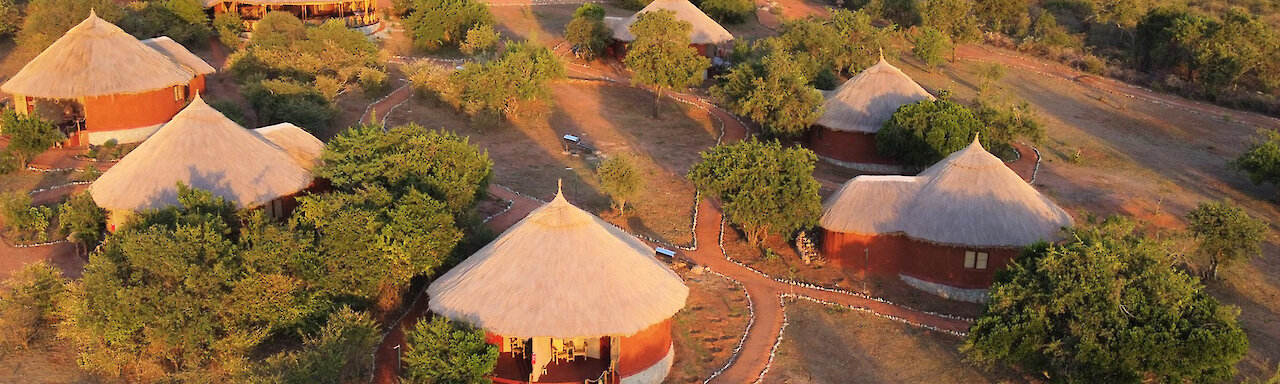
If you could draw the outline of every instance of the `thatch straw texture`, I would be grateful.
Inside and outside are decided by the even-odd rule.
[[[88,18],[71,29],[25,66],[0,88],[3,92],[50,99],[70,99],[117,94],[135,94],[188,83],[194,76],[186,67],[143,43],[114,25],[99,18],[91,12]]]
[[[307,187],[314,179],[309,170],[298,165],[289,154],[228,119],[198,97],[154,134],[97,179],[90,187],[91,194],[98,205],[109,210],[136,211],[151,208],[160,208],[177,204],[177,186],[179,182],[198,189],[207,190],[244,208],[256,207],[273,199],[292,194]]]
[[[881,57],[878,63],[866,69],[843,84],[832,93],[824,93],[826,100],[823,105],[824,113],[814,124],[840,131],[874,133],[903,105],[935,98],[899,69],[890,64]]]
[[[167,56],[172,60],[182,65],[195,75],[206,75],[216,72],[213,67],[180,44],[166,36],[161,36],[149,39],[142,40],[142,43],[155,50]]]
[[[938,243],[978,246],[1024,246],[1040,240],[1057,240],[1062,228],[1071,226],[1073,221],[1070,215],[1033,188],[995,156],[989,153],[976,141],[969,146],[954,153],[917,176],[859,176],[849,181],[826,202],[820,224],[826,230],[870,234],[902,233],[913,238]]]
[[[502,336],[571,338],[632,335],[672,316],[685,306],[688,290],[678,275],[654,258],[654,251],[639,240],[614,226],[570,204],[559,194],[551,202],[535,210],[492,242],[428,286],[429,306],[434,313],[472,324]]]
[[[617,40],[627,42],[636,40],[629,29],[638,19],[641,14],[657,10],[669,10],[674,12],[676,19],[688,22],[692,25],[691,38],[691,44],[716,44],[731,41],[735,38],[724,28],[687,0],[655,0],[647,6],[629,18],[609,24],[613,31],[613,37]]]
[[[324,143],[303,129],[291,123],[281,123],[252,130],[251,132],[263,140],[286,152],[294,159],[295,163],[304,168],[311,169],[319,165],[324,147]]]

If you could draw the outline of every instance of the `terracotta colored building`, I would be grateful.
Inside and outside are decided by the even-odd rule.
[[[968,301],[982,301],[996,271],[1003,268],[1026,246],[1041,240],[1059,241],[1062,228],[1071,226],[1073,221],[1070,215],[1027,183],[995,156],[987,152],[975,139],[973,143],[915,176],[859,176],[849,181],[826,201],[820,223],[823,232],[821,250],[840,267],[859,272],[899,278],[916,287],[945,297]]]
[[[494,383],[577,383],[590,382],[636,384],[661,384],[674,362],[670,319],[684,306],[689,292],[681,278],[654,257],[654,250],[626,232],[574,206],[558,194],[554,200],[535,211],[427,287],[431,312],[486,329],[490,342],[501,350],[493,378]]]
[[[243,128],[208,105],[197,95],[190,104],[153,135],[101,175],[88,189],[97,204],[110,212],[108,226],[112,231],[134,211],[178,205],[178,183],[210,192],[236,204],[239,208],[264,209],[270,216],[280,218],[287,216],[296,204],[295,197],[303,191],[323,187],[323,181],[316,181],[311,171],[319,163],[324,144],[313,136],[292,124],[282,124],[251,130]]]
[[[99,18],[91,12],[88,18],[67,32],[0,87],[2,91],[13,95],[15,109],[20,113],[36,113],[55,122],[67,136],[69,145],[100,145],[112,139],[122,144],[143,141],[182,109],[193,95],[205,89],[205,76],[215,69],[167,36],[140,41],[114,25]]]
[[[350,28],[359,30],[369,35],[381,29],[381,20],[377,13],[377,1],[373,0],[243,0],[237,1],[205,0],[204,5],[210,9],[215,15],[223,13],[236,13],[244,22],[245,30],[252,31],[256,23],[268,12],[277,11],[289,12],[304,22],[319,24],[331,20],[340,20]]]
[[[613,30],[613,37],[616,43],[613,47],[614,53],[619,60],[625,56],[628,44],[636,39],[628,30],[638,20],[639,16],[645,13],[657,10],[668,10],[674,12],[676,19],[688,22],[692,25],[690,36],[692,46],[696,48],[700,54],[710,57],[719,56],[721,47],[734,40],[733,35],[687,0],[654,0],[646,7],[627,18],[618,18],[610,17],[606,18],[606,24]]]
[[[903,105],[935,98],[899,69],[890,64],[881,57],[878,63],[864,70],[833,91],[825,92],[824,112],[809,134],[809,145],[816,154],[833,163],[873,172],[901,172],[900,166],[890,158],[880,155],[876,147],[875,135],[886,121]]]

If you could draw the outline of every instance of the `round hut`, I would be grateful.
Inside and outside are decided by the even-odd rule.
[[[915,176],[858,176],[846,183],[826,201],[821,219],[823,253],[844,268],[858,272],[899,278],[916,287],[946,297],[968,301],[982,301],[996,271],[1003,268],[1026,246],[1041,240],[1054,241],[1060,238],[1062,228],[1071,226],[1073,221],[1070,215],[1027,183],[995,156],[987,152],[976,141]]]
[[[264,17],[266,13],[274,11],[288,12],[306,23],[318,25],[330,20],[341,20],[348,28],[357,29],[369,36],[381,29],[381,20],[377,13],[377,2],[373,0],[243,0],[239,1],[205,0],[204,5],[214,14],[231,13],[239,15],[244,24],[245,30],[251,32],[258,21]]]
[[[881,56],[879,62],[861,72],[831,92],[824,92],[826,99],[823,104],[823,114],[815,123],[816,127],[810,132],[809,144],[816,154],[833,163],[869,171],[898,171],[894,161],[879,154],[876,145],[875,135],[886,121],[903,105],[935,98],[897,67],[890,64]]]
[[[672,366],[671,318],[684,306],[689,292],[680,277],[654,257],[654,250],[622,230],[574,206],[559,194],[549,203],[537,209],[479,251],[428,286],[429,306],[433,313],[485,329],[490,343],[499,346],[501,351],[493,379],[494,383],[581,383],[589,379],[605,383],[654,384],[662,382]]]
[[[110,212],[109,229],[114,230],[131,212],[178,205],[178,183],[197,189],[205,190],[234,203],[241,208],[262,208],[273,217],[285,217],[295,205],[295,196],[315,183],[311,170],[318,162],[324,143],[293,125],[279,125],[252,131],[245,129],[208,105],[197,95],[192,102],[152,136],[101,175],[88,189],[97,204]]]
[[[636,22],[641,14],[657,10],[668,10],[674,12],[676,19],[688,22],[693,26],[690,36],[692,45],[698,50],[699,54],[710,57],[715,56],[719,53],[718,47],[722,44],[730,42],[734,39],[733,35],[687,0],[654,0],[646,7],[627,18],[607,18],[606,22],[613,31],[613,38],[619,43],[614,46],[615,52],[618,58],[625,56],[626,45],[636,39],[630,32],[630,27]]]
[[[87,19],[69,30],[1,86],[0,90],[13,95],[15,109],[20,113],[37,113],[56,122],[67,136],[69,145],[99,145],[111,140],[122,144],[143,141],[182,109],[193,95],[205,89],[205,76],[215,69],[167,36],[140,41],[114,25],[99,18],[92,11]]]

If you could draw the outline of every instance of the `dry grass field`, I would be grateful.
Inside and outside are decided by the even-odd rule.
[[[51,331],[46,331],[33,341],[29,350],[0,351],[0,383],[19,384],[33,384],[37,383],[46,384],[86,384],[99,382],[87,372],[80,369],[76,362],[76,353],[67,343],[54,340]]]
[[[742,289],[730,280],[709,273],[697,274],[681,268],[679,272],[691,290],[686,308],[677,314],[673,321],[673,337],[675,348],[675,357],[672,369],[665,382],[674,384],[681,383],[687,384],[700,383],[713,372],[724,366],[745,331],[749,312],[746,296]]]

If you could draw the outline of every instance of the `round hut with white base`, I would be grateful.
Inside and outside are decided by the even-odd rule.
[[[631,34],[630,27],[637,21],[642,14],[658,10],[668,10],[674,13],[676,19],[690,23],[692,27],[690,34],[691,45],[696,48],[701,55],[711,57],[718,56],[720,46],[731,42],[734,38],[732,34],[694,5],[688,0],[654,0],[645,7],[628,18],[621,18],[607,17],[605,21],[612,31],[612,36],[617,43],[615,47],[617,58],[625,57],[626,46],[635,40],[635,36]]]
[[[494,383],[582,383],[588,380],[605,383],[652,384],[662,383],[673,363],[671,319],[685,305],[689,290],[680,277],[654,257],[654,250],[635,237],[569,203],[559,194],[549,203],[537,209],[479,251],[432,283],[427,290],[431,312],[487,330],[489,343],[497,345],[501,351],[493,378]]]
[[[881,56],[878,63],[864,70],[833,91],[824,92],[823,114],[815,123],[816,127],[810,133],[809,146],[819,156],[830,162],[848,167],[875,172],[900,172],[901,168],[895,161],[878,153],[875,136],[882,126],[903,105],[935,98],[898,68],[890,64]]]

